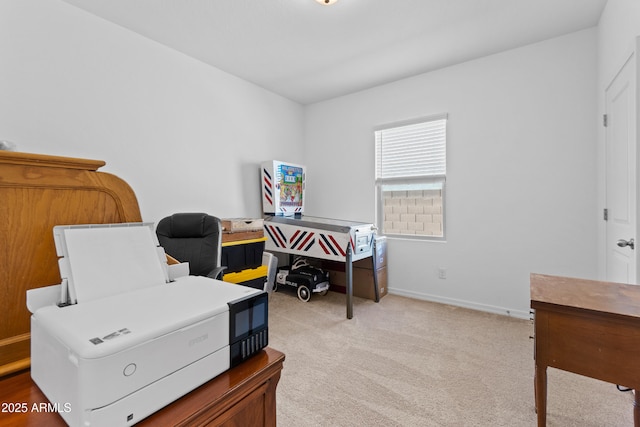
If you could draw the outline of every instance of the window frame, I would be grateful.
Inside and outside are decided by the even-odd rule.
[[[376,207],[375,220],[379,233],[390,238],[417,240],[440,242],[446,242],[447,235],[446,206],[446,189],[447,165],[446,154],[448,150],[448,113],[442,113],[433,115],[425,116],[403,121],[385,124],[374,128],[374,151],[375,203]],[[445,120],[444,130],[445,132],[444,142],[445,152],[445,174],[438,174],[406,177],[378,178],[378,152],[377,133],[382,131],[400,127],[429,122],[439,120]],[[440,185],[442,209],[441,208],[442,220],[442,236],[390,233],[386,233],[384,229],[384,205],[383,186],[388,185],[408,186],[415,185],[431,185],[433,184]]]

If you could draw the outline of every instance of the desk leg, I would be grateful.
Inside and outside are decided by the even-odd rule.
[[[345,268],[346,272],[346,282],[347,314],[347,318],[350,319],[353,317],[353,299],[352,266],[352,252],[351,245],[352,244],[348,243],[347,248]]]
[[[634,426],[636,427],[640,427],[640,399],[639,390],[634,390]]]
[[[372,261],[374,289],[375,302],[378,303],[380,300],[380,296],[378,279],[377,262],[377,256],[378,258],[376,240],[374,237],[372,245],[373,245],[372,252]]]
[[[547,366],[540,366],[536,364],[535,369],[534,389],[535,397],[535,406],[537,414],[538,427],[546,427],[547,381]]]

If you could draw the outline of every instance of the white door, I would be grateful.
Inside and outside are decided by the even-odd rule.
[[[606,114],[605,119],[606,133],[606,256],[607,280],[615,282],[636,283],[636,252],[635,248],[636,232],[636,93],[636,53],[627,61],[606,90]]]

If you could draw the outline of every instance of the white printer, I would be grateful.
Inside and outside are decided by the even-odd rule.
[[[267,346],[268,342],[268,298],[264,291],[199,276],[183,276],[169,282],[170,271],[151,224],[130,224],[60,226],[53,229],[62,280],[61,284],[28,291],[27,304],[31,314],[31,377],[70,426],[117,426],[132,425]]]

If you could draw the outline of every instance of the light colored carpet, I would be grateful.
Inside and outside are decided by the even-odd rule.
[[[271,295],[269,312],[270,346],[285,353],[286,357],[277,393],[278,427],[333,426],[536,426],[533,387],[533,326],[531,321],[512,318],[387,294],[379,304],[354,297],[354,318],[346,320],[345,295],[332,292],[325,296],[313,295],[308,304],[300,301],[286,288]],[[618,391],[614,385],[549,368],[547,426],[613,427],[633,425],[633,393]]]

